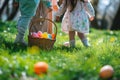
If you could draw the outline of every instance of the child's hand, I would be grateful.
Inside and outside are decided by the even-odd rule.
[[[47,14],[48,13],[52,11],[52,8],[48,8],[47,10]]]
[[[58,16],[56,16],[56,21],[59,22],[60,21],[60,17]]]
[[[13,5],[14,7],[18,7],[19,5],[19,3],[14,0],[13,1]]]
[[[16,2],[14,2],[13,5],[14,7],[18,7],[20,5]]]
[[[94,20],[94,17],[90,17],[89,20],[92,21]]]
[[[88,2],[88,0],[84,0],[84,2]]]

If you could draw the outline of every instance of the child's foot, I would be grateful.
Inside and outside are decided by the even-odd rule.
[[[23,36],[22,34],[18,34],[14,42],[14,44],[23,46],[27,46],[28,44],[24,41]]]
[[[91,46],[88,40],[87,39],[83,39],[82,42],[85,47],[90,47]]]
[[[70,45],[70,43],[69,42],[65,42],[62,44],[66,47],[69,47]]]
[[[27,41],[26,43],[23,39],[22,41],[18,41],[17,43],[15,40],[14,44],[16,45],[19,45],[27,47],[28,46]]]
[[[75,47],[75,40],[71,40],[70,43],[70,47],[73,48]]]
[[[69,47],[74,48],[75,46],[75,40],[73,40],[69,42],[64,42],[64,44],[62,44],[66,47]]]
[[[23,39],[23,37],[19,36],[17,36],[14,42],[15,45],[27,46],[28,45]]]

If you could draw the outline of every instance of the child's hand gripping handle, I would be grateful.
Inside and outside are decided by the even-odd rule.
[[[94,17],[90,17],[89,20],[92,21],[94,20]]]
[[[14,7],[18,7],[19,5],[19,3],[14,0],[13,1],[13,5]]]

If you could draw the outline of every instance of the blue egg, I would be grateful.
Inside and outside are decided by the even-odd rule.
[[[51,34],[48,34],[48,38],[51,39],[52,39],[52,38]]]

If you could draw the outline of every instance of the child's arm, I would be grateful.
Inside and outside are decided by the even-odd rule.
[[[56,14],[56,16],[60,16],[65,12],[67,7],[63,7],[65,6],[65,0],[64,0],[60,6]]]
[[[52,8],[51,1],[49,0],[42,0],[43,4],[45,4],[45,5],[48,9],[47,8],[47,12],[51,12],[52,10],[51,6]]]
[[[91,22],[94,18],[95,14],[95,13],[94,9],[92,5],[89,0],[87,1],[89,2],[85,2],[84,5],[86,11],[90,19]]]
[[[42,0],[42,1],[48,9],[49,8],[53,5],[51,5],[51,1],[49,0]]]

